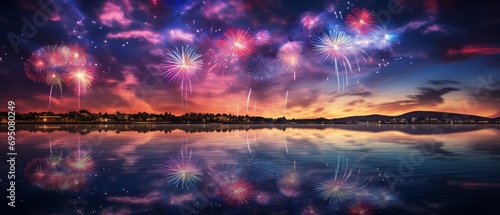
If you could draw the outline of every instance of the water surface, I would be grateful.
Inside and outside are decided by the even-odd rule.
[[[500,189],[500,127],[492,125],[229,125],[182,125],[129,124],[125,125],[17,125],[17,174],[16,211],[25,214],[362,214],[499,214],[500,208],[497,203]],[[6,127],[1,126],[0,139],[6,139]],[[1,164],[2,172],[7,172],[7,164]],[[0,152],[6,154],[6,147],[2,147]],[[7,176],[2,176],[4,184]]]

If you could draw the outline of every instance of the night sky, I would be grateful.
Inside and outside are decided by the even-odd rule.
[[[493,117],[500,117],[500,28],[499,3],[488,1],[415,0],[301,1],[206,0],[202,1],[109,0],[99,1],[49,0],[32,1],[24,0],[0,2],[0,27],[2,34],[0,49],[0,104],[6,104],[10,100],[15,101],[17,112],[45,111],[66,112],[78,109],[78,96],[71,84],[62,83],[62,97],[59,89],[53,91],[51,105],[49,109],[49,85],[31,80],[25,71],[25,63],[31,55],[46,46],[65,46],[80,47],[88,56],[86,62],[94,72],[91,88],[81,95],[81,108],[94,112],[141,112],[182,114],[188,112],[202,112],[259,115],[269,117],[285,116],[291,118],[325,117],[329,118],[355,115],[378,114],[395,115],[416,110],[444,111]],[[168,54],[187,47],[201,55],[199,59],[203,61],[192,75],[186,78],[181,89],[181,79],[168,78]],[[334,60],[318,53],[319,38],[343,31],[353,42],[356,49],[338,60],[339,78],[336,74]],[[354,8],[369,10],[374,23],[370,23],[367,30],[353,28],[347,18]],[[245,36],[249,50],[227,54],[227,34],[232,31]],[[294,70],[279,60],[280,52],[287,46],[300,47],[296,53],[300,60]],[[26,20],[33,21],[33,15],[47,13],[47,23],[39,16],[37,32],[26,35],[22,34]],[[383,44],[374,36],[381,26],[391,30],[391,44]],[[39,3],[50,2],[57,5],[58,11],[49,14],[40,7]],[[270,36],[264,41],[259,41],[267,32]],[[293,70],[297,73],[294,81]]]

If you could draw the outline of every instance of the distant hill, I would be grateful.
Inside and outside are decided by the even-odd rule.
[[[395,118],[398,119],[405,118],[410,119],[414,117],[417,118],[436,118],[437,120],[444,121],[447,119],[454,120],[464,120],[468,119],[483,120],[493,120],[490,118],[473,115],[442,112],[426,111],[412,111],[414,112],[409,112],[401,115],[393,116],[382,115],[374,114],[376,115],[354,116],[334,119],[334,122],[338,122],[361,121],[384,121],[391,120]]]

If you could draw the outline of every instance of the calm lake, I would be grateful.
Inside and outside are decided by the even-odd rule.
[[[500,126],[490,125],[177,125],[130,124],[126,125],[16,125],[16,214],[500,214],[498,200],[500,196]],[[4,156],[7,152],[7,127],[1,125],[0,139],[5,140],[0,150]],[[0,165],[2,182],[7,187],[8,162]]]

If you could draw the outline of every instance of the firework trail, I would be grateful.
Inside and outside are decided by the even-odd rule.
[[[248,147],[249,154],[253,154],[252,153],[250,146],[248,132],[246,132],[246,137],[247,149]]]
[[[285,68],[285,69],[293,71],[293,79],[295,82],[296,78],[296,71],[300,66],[302,62],[302,58],[301,54],[302,48],[299,42],[288,42],[280,48],[278,52],[277,57]]]
[[[346,85],[348,85],[348,77],[347,75],[348,71],[352,72],[352,67],[350,62],[349,57],[355,57],[357,60],[357,56],[362,53],[368,56],[365,51],[364,51],[356,45],[355,40],[350,36],[340,31],[331,31],[326,33],[313,42],[315,48],[314,50],[318,56],[322,57],[325,60],[332,59],[334,62],[335,70],[337,78],[339,94],[341,91],[341,87],[340,78],[338,66],[339,62],[343,64],[345,70],[346,80]]]
[[[59,88],[61,96],[62,98],[62,85],[64,82],[62,78],[58,73],[54,72],[51,72],[47,74],[46,80],[46,84],[50,85],[49,100],[49,109],[51,106],[52,95],[53,89],[54,87]]]
[[[182,104],[186,103],[187,107],[187,90],[185,90],[185,84],[189,85],[190,93],[192,90],[192,83],[196,78],[196,73],[202,68],[203,62],[200,55],[188,46],[182,46],[180,51],[176,46],[176,49],[171,52],[167,52],[166,59],[161,67],[162,74],[171,81],[181,81],[181,96],[183,100]]]
[[[373,29],[373,24],[376,22],[372,13],[366,9],[354,8],[351,13],[347,15],[346,20],[347,29],[355,33],[363,35],[368,33],[369,32]]]
[[[197,163],[197,159],[192,158],[192,152],[191,150],[188,157],[185,153],[187,154],[187,146],[186,149],[181,150],[180,154],[181,156],[176,158],[172,158],[172,157],[167,160],[163,166],[163,171],[166,176],[167,183],[175,184],[176,189],[180,184],[182,189],[189,189],[193,186],[199,181],[201,180],[202,170],[198,167]]]
[[[288,97],[288,89],[286,92],[284,104],[284,116],[286,113],[286,109]]]
[[[250,99],[252,88],[250,88],[248,93],[246,105],[246,112],[248,115],[248,110]]]
[[[80,67],[76,67],[70,68],[66,74],[65,73],[64,78],[68,87],[72,88],[75,93],[77,94],[78,98],[78,107],[80,110],[81,106],[80,99],[82,94],[85,94],[90,88],[95,79],[94,80],[93,74],[94,76],[94,67],[89,65],[85,65],[87,66]]]

